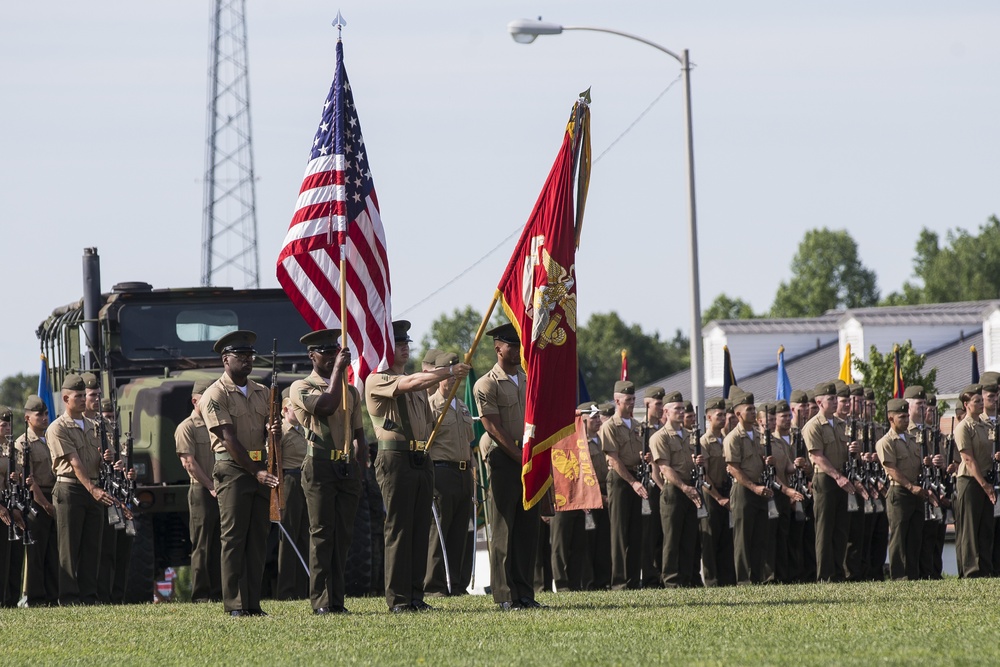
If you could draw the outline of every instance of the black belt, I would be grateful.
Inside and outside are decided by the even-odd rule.
[[[290,469],[283,469],[283,475],[288,476],[297,476],[295,477],[301,476],[301,469],[297,468]]]
[[[434,460],[432,464],[436,467],[444,467],[458,470],[463,471],[467,469],[468,465],[468,461],[458,461]]]

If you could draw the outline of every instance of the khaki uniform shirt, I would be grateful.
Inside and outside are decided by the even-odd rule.
[[[343,452],[344,427],[343,398],[334,413],[325,418],[318,417],[315,413],[316,402],[327,392],[328,381],[314,371],[304,379],[293,382],[289,391],[289,400],[298,421],[302,428],[302,435],[314,448],[330,451],[332,446]],[[361,402],[361,397],[356,387],[348,386],[348,411],[350,422],[351,438],[356,430],[363,428]],[[283,466],[290,469],[287,453],[283,451]],[[353,447],[349,447],[350,456],[354,456]],[[294,467],[299,467],[302,462],[301,458]]]
[[[643,443],[640,423],[635,419],[631,419],[631,427],[627,426],[619,415],[615,414],[600,427],[599,434],[603,451],[607,454],[617,454],[622,465],[633,472],[640,462],[643,448]]]
[[[790,462],[794,461],[794,455],[793,448],[790,442],[791,436],[789,433],[789,442],[786,442],[783,437],[776,432],[772,432],[772,455],[774,459],[774,465],[777,479],[784,485],[788,486],[788,477],[787,468]]]
[[[839,472],[843,470],[849,454],[847,437],[842,428],[836,428],[823,418],[821,413],[808,420],[802,431],[802,435],[808,452],[813,453],[819,453],[825,455],[833,468]],[[817,465],[814,474],[825,474]]]
[[[685,484],[690,481],[694,465],[692,458],[694,449],[690,442],[690,434],[682,429],[676,432],[669,423],[656,432],[650,440],[649,446],[655,463],[664,462],[678,473]]]
[[[301,468],[303,462],[307,454],[307,441],[303,435],[301,426],[293,426],[283,419],[282,428],[282,435],[280,444],[282,456],[282,468],[288,470]]]
[[[51,491],[56,480],[53,472],[51,455],[48,447],[44,439],[38,437],[29,429],[27,433],[20,436],[14,444],[18,452],[24,453],[26,437],[30,447],[30,473],[36,484],[45,491]],[[23,469],[23,458],[17,469],[20,473]]]
[[[478,380],[474,386],[475,399],[481,416],[497,416],[504,429],[515,439],[518,447],[523,445],[525,403],[526,399],[526,374],[518,367],[516,385],[497,362],[492,369]],[[491,450],[497,445],[491,440]]]
[[[225,424],[231,425],[235,430],[238,441],[251,455],[251,460],[264,461],[263,453],[267,436],[266,427],[269,416],[269,393],[266,388],[250,379],[247,380],[247,395],[245,396],[228,375],[224,374],[206,390],[199,402],[199,408],[211,435],[212,449],[217,454],[227,452],[224,442],[212,429]]]
[[[425,391],[401,393],[397,398],[394,394],[400,379],[405,376],[395,374],[388,370],[383,372],[370,374],[365,383],[366,405],[372,420],[377,440],[408,442],[410,438],[405,434],[396,398],[405,402],[413,440],[427,442],[433,427],[433,421]]]
[[[706,463],[706,471],[716,490],[725,495],[724,490],[730,488],[730,482],[725,459],[723,439],[713,436],[710,431],[702,435],[701,442]]]
[[[911,422],[907,431],[907,438],[915,443],[917,448],[918,453],[922,454],[933,455],[933,446],[931,440],[931,431],[927,428],[922,428],[918,425]],[[926,433],[927,441],[927,445],[926,452],[924,452],[920,444],[921,432],[922,431]]]
[[[602,448],[600,438],[596,436],[587,440],[592,464],[601,489],[605,489],[606,485],[609,468],[606,457]]]
[[[992,468],[993,445],[988,438],[988,427],[980,420],[974,420],[967,415],[956,428],[955,439],[958,452],[968,452],[976,462],[984,478]],[[957,471],[958,476],[973,477],[972,473],[966,463],[962,460]]]
[[[52,469],[58,477],[77,479],[73,468],[66,456],[72,453],[77,454],[82,464],[83,473],[92,481],[98,480],[101,466],[101,457],[99,437],[93,421],[83,418],[84,429],[70,417],[68,412],[65,412],[50,424],[46,432],[46,442],[53,460]]]
[[[723,444],[726,463],[742,470],[752,484],[758,484],[764,470],[763,453],[763,448],[757,441],[759,440],[755,430],[752,435],[748,433],[741,422],[726,436]]]
[[[922,460],[920,446],[911,434],[907,433],[905,438],[891,429],[891,430],[876,443],[876,451],[881,464],[893,467],[911,484],[917,483],[922,467]],[[896,481],[892,480],[890,485],[899,486]]]
[[[429,451],[429,455],[432,460],[459,462],[471,460],[471,444],[474,439],[473,421],[469,408],[457,397],[453,399],[454,405],[450,406],[439,428],[433,445]],[[445,397],[438,391],[429,397],[429,405],[435,421],[439,418],[445,406]]]
[[[205,474],[211,478],[215,460],[211,440],[211,436],[202,417],[193,410],[191,414],[179,424],[175,431],[175,446],[177,454],[191,455]],[[191,484],[202,485],[193,475],[189,475]]]

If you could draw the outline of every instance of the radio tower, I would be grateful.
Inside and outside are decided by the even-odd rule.
[[[249,93],[247,36],[245,16],[245,0],[214,0],[211,31],[207,127],[206,168],[205,180],[201,280],[202,286],[223,285],[251,288],[259,287],[259,261],[257,247],[257,226]]]

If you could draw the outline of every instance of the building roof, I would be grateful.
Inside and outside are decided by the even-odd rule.
[[[845,311],[828,311],[828,315],[837,314],[839,324],[853,318],[863,325],[886,326],[923,326],[946,325],[981,324],[985,316],[992,310],[1000,306],[1000,300],[983,300],[947,303],[849,309]]]
[[[778,333],[801,334],[826,333],[836,334],[838,327],[838,323],[843,311],[830,311],[819,317],[809,318],[766,318],[735,320],[713,320],[703,330],[716,326],[731,334],[771,334]]]
[[[938,395],[958,395],[971,381],[971,375],[972,371],[970,346],[974,345],[981,353],[983,346],[983,335],[981,329],[974,335],[963,337],[927,352],[924,367],[925,372],[932,368],[938,368],[935,383]],[[982,358],[979,359],[980,372],[982,372]]]

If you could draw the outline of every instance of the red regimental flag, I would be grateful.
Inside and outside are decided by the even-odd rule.
[[[590,455],[584,417],[577,415],[573,431],[567,436],[554,443],[551,449],[553,487],[555,492],[555,511],[602,509],[601,488]]]
[[[627,350],[622,349],[621,354],[621,374],[620,381],[626,381],[629,379],[628,375],[628,371]]]
[[[573,433],[577,390],[577,297],[575,267],[577,227],[573,201],[573,179],[577,152],[584,144],[580,137],[588,138],[589,108],[578,101],[554,164],[498,286],[504,310],[520,335],[522,364],[527,374],[525,425],[523,440],[523,504],[526,509],[537,503],[552,484],[550,450],[555,442]],[[585,147],[585,164],[590,151]]]

